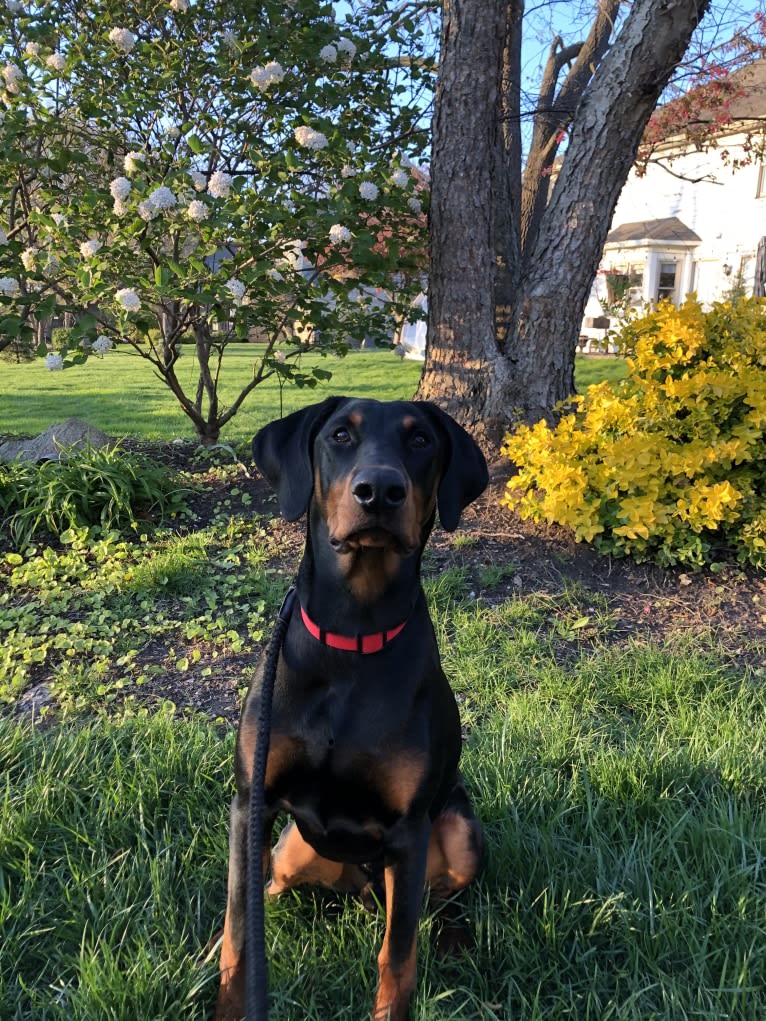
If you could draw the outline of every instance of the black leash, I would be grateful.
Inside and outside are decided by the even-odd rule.
[[[248,856],[246,910],[246,1021],[268,1021],[268,975],[265,946],[265,914],[262,869],[265,770],[269,748],[273,694],[278,660],[291,614],[295,596],[295,587],[291,586],[284,597],[266,654],[250,790],[249,845]]]

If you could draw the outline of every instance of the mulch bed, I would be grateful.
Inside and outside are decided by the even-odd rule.
[[[730,656],[733,667],[749,664],[761,670],[766,662],[766,580],[763,574],[732,563],[719,572],[666,569],[600,555],[590,545],[575,542],[568,530],[526,522],[498,505],[509,473],[507,464],[500,462],[492,466],[490,485],[482,497],[466,509],[457,532],[450,535],[437,526],[432,535],[423,567],[426,578],[457,566],[465,570],[477,598],[489,603],[533,593],[559,600],[568,591],[575,593],[578,604],[587,606],[589,593],[612,623],[605,641],[654,640],[659,642],[685,634],[704,639],[711,634]],[[168,674],[135,690],[136,697],[151,704],[168,698],[179,707],[236,722],[243,671],[255,665],[261,649],[255,647],[217,659],[213,676],[197,677],[194,672]],[[197,456],[198,449],[194,443],[148,444],[134,441],[124,445],[142,451],[176,469],[187,471],[207,486],[195,489],[189,500],[197,529],[212,522],[231,488],[250,494],[252,515],[278,515],[274,493],[250,463],[224,481]],[[303,522],[287,522],[276,516],[269,526],[281,552],[274,566],[283,568],[287,578],[297,565],[303,543]],[[561,642],[561,659],[570,659],[579,646]],[[499,580],[487,585],[485,568],[502,568]],[[140,656],[151,662],[151,649],[145,647]],[[585,628],[579,640],[589,639]]]

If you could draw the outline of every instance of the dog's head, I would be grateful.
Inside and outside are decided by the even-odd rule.
[[[429,402],[388,402],[340,397],[332,397],[265,426],[253,439],[253,460],[277,491],[281,512],[289,520],[297,519],[307,510],[313,496],[328,529],[330,544],[340,553],[363,547],[392,549],[405,555],[419,547],[431,526],[437,506],[442,526],[450,532],[457,527],[463,509],[481,494],[489,481],[485,458],[469,434],[448,415]]]

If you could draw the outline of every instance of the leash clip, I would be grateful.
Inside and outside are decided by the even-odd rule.
[[[286,623],[289,621],[296,593],[296,589],[294,585],[291,585],[287,591],[284,597],[277,616],[279,621]]]

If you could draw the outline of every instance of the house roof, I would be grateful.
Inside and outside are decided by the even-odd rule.
[[[658,219],[640,221],[619,225],[607,235],[606,244],[614,244],[630,242],[659,242],[692,245],[698,244],[702,239],[675,216]]]

